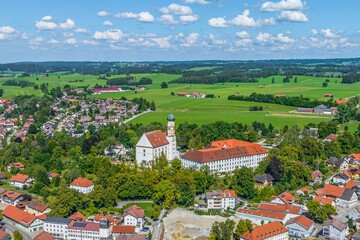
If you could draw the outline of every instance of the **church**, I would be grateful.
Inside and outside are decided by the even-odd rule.
[[[157,130],[150,132],[144,133],[136,145],[136,161],[138,165],[150,166],[152,161],[164,154],[169,162],[170,161],[180,156],[177,150],[175,130],[175,116],[170,113],[167,117],[167,132],[162,132],[161,130]]]

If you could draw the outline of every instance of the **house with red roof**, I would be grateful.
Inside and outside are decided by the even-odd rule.
[[[22,170],[24,169],[24,165],[20,162],[13,162],[15,163],[10,163],[7,167],[7,171],[10,172],[11,172],[11,169],[15,169]]]
[[[348,155],[346,158],[346,160],[349,160],[352,164],[356,165],[360,165],[360,153],[355,153]]]
[[[127,208],[124,212],[122,216],[123,220],[123,225],[130,226],[135,226],[135,232],[137,233],[143,230],[145,219],[145,210],[140,207],[136,205],[132,205],[131,207]]]
[[[283,192],[277,196],[273,196],[273,197],[271,201],[273,203],[282,204],[287,205],[285,204],[290,204],[294,203],[298,201],[298,198],[297,198],[290,193],[288,192]]]
[[[265,224],[261,226],[258,226],[249,230],[242,235],[241,234],[240,240],[259,240],[261,239],[272,240],[289,239],[288,231],[287,229],[282,223],[278,222],[270,222],[272,223]]]
[[[120,223],[120,219],[119,219],[114,216],[108,215],[109,216],[105,215],[96,215],[94,218],[94,222],[100,222],[101,219],[107,219],[110,223],[112,225],[118,225]]]
[[[179,155],[177,148],[175,129],[175,116],[170,113],[167,118],[167,132],[162,132],[161,130],[157,130],[149,132],[144,133],[136,145],[136,161],[138,165],[151,166],[154,161],[158,158],[164,155],[168,161],[170,161],[178,157]]]
[[[339,137],[335,134],[329,134],[328,136],[324,138],[324,141],[327,142],[331,142],[337,139]]]
[[[86,178],[78,177],[80,178],[76,178],[70,185],[70,188],[75,190],[81,193],[86,194],[90,193],[94,189],[94,185],[91,181]]]
[[[33,239],[35,240],[52,240],[56,239],[49,233],[44,231],[42,232]]]
[[[66,239],[86,240],[101,239],[106,239],[110,237],[111,233],[111,228],[109,223],[107,219],[102,219],[99,223],[82,221],[71,221],[68,226],[67,229],[67,233],[66,231],[68,238]]]
[[[234,190],[215,190],[210,192],[206,192],[205,196],[205,201],[207,205],[207,209],[221,209],[225,210],[229,208],[233,209],[236,205],[236,195]]]
[[[51,211],[50,207],[37,201],[33,199],[33,200],[30,201],[26,203],[25,211],[33,215],[37,216],[47,214]]]
[[[322,182],[323,174],[318,170],[316,170],[312,172],[311,176],[311,180],[309,184],[310,186],[314,186],[317,183],[321,184]]]
[[[43,226],[43,221],[35,216],[24,211],[16,207],[9,205],[4,209],[2,213],[5,219],[6,219],[14,223],[15,227],[27,232],[33,232],[37,231],[42,230]]]
[[[335,104],[339,104],[337,105],[344,104],[345,104],[349,101],[346,99],[342,99],[344,100],[339,99],[337,100],[335,100]]]
[[[315,192],[316,196],[325,197],[329,198],[334,199],[336,207],[337,206],[341,206],[339,207],[347,208],[352,207],[357,205],[357,200],[358,198],[356,193],[354,189],[351,189],[337,186],[328,184],[326,184],[324,188],[318,189]]]
[[[127,226],[121,225],[117,225],[112,227],[112,235],[114,239],[118,236],[121,235],[130,235],[135,234],[135,226]]]
[[[0,232],[0,240],[7,240],[11,239],[11,237],[9,233],[5,232],[5,229],[1,229]]]
[[[24,195],[21,193],[13,191],[7,190],[6,190],[1,193],[1,202],[5,204],[15,206],[21,202],[24,198]]]
[[[13,176],[9,179],[11,187],[12,186],[21,188],[25,187],[28,187],[32,180],[28,175],[17,173],[19,174],[17,174]]]
[[[260,225],[265,222],[280,222],[284,224],[292,218],[293,218],[293,216],[287,213],[274,211],[265,209],[249,210],[251,209],[240,209],[240,208],[236,210],[235,216],[236,216],[242,219],[247,219],[251,221],[256,225]]]
[[[53,180],[55,178],[61,176],[57,173],[52,172],[48,172],[47,174],[50,180]]]
[[[263,159],[268,155],[268,151],[260,145],[254,143],[233,139],[229,139],[227,140],[215,141],[211,143],[210,148],[208,148],[197,150],[191,150],[182,155],[180,159],[184,167],[188,168],[192,168],[199,169],[203,166],[208,166],[211,172],[231,172],[238,168],[245,166],[246,167],[256,168]]]
[[[285,225],[286,227],[289,231],[289,236],[292,237],[299,239],[300,238],[301,239],[310,237],[312,233],[314,230],[315,226],[314,222],[310,219],[303,215],[302,215],[288,221]]]
[[[100,94],[106,92],[119,92],[122,90],[117,87],[107,87],[105,88],[94,88],[92,89],[94,94]]]
[[[78,211],[74,213],[70,216],[68,218],[75,221],[85,221],[86,219],[86,217]]]

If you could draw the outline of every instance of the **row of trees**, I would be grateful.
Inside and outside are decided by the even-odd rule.
[[[351,83],[349,84],[353,83],[360,82],[360,73],[350,73],[348,74],[344,74],[342,79],[342,83]]]

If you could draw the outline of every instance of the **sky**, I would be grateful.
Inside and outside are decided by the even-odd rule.
[[[17,0],[0,0],[0,62],[37,61],[174,61],[182,60],[248,60],[271,59],[327,58],[360,57],[360,0],[192,0]]]

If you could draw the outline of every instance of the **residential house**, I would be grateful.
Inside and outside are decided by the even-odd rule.
[[[112,227],[112,235],[114,240],[117,236],[122,235],[131,235],[135,234],[135,226],[127,226],[121,225],[117,225]]]
[[[309,185],[312,186],[314,186],[316,183],[321,184],[322,182],[323,174],[318,170],[316,170],[312,172],[311,176],[311,180]]]
[[[31,181],[30,177],[27,175],[18,173],[18,174],[15,175],[11,177],[9,181],[10,181],[10,185],[16,187],[21,188],[28,187]]]
[[[261,210],[265,210],[275,212],[283,213],[287,214],[289,218],[290,218],[296,217],[302,214],[302,207],[300,206],[287,205],[271,203],[265,202],[263,202],[259,204],[258,209]]]
[[[94,218],[94,222],[100,222],[101,219],[107,219],[111,225],[116,225],[120,224],[120,219],[119,219],[114,216],[98,215],[97,214]]]
[[[320,196],[315,196],[313,199],[313,201],[316,201],[320,203],[320,205],[324,205],[328,204],[333,206],[334,207],[335,207],[335,203],[334,199]]]
[[[334,96],[334,94],[331,94],[327,93],[329,94],[324,94],[324,97],[331,98],[335,97]]]
[[[76,179],[70,184],[70,188],[75,190],[81,193],[86,194],[90,193],[94,189],[94,185],[91,181],[86,178],[84,178],[80,177]]]
[[[35,216],[28,213],[16,207],[9,205],[4,209],[2,213],[4,218],[14,223],[15,227],[19,228],[21,230],[28,232],[33,232],[37,231],[42,230],[43,226],[43,221]]]
[[[345,208],[354,207],[357,203],[357,196],[354,189],[349,189],[342,187],[337,186],[328,184],[326,184],[324,188],[318,189],[314,192],[317,196],[326,197],[330,198],[335,199],[335,205],[338,206]]]
[[[11,237],[9,233],[5,232],[6,231],[2,229],[1,231],[0,229],[0,240],[7,240],[11,239]]]
[[[256,174],[255,177],[255,182],[256,186],[260,187],[271,186],[273,185],[274,178],[269,174]]]
[[[333,176],[332,181],[332,182],[341,186],[347,185],[346,184],[351,178],[349,174],[345,171],[340,171],[340,172]]]
[[[101,219],[100,223],[91,222],[77,221],[71,221],[68,226],[67,231],[67,237],[68,239],[77,240],[84,240],[103,239],[108,238],[111,234],[111,230],[109,222],[105,219]]]
[[[335,134],[330,134],[324,138],[324,141],[327,142],[331,142],[337,139],[339,137]]]
[[[25,211],[36,216],[46,214],[47,214],[52,210],[47,205],[40,203],[39,202],[35,200],[32,200],[28,202],[27,201]]]
[[[358,206],[354,207],[351,211],[350,209],[348,217],[350,219],[353,219],[355,221],[359,219],[360,219],[360,206]]]
[[[113,239],[118,240],[145,240],[147,239],[147,235],[145,234],[136,234],[132,235],[120,235]]]
[[[340,168],[340,171],[345,170],[347,170],[349,168],[349,164],[343,159],[334,157],[330,157],[327,162],[327,164],[331,166],[338,167]]]
[[[289,214],[281,212],[277,212],[268,210],[264,210],[260,209],[256,210],[242,209],[237,209],[235,215],[236,216],[242,219],[248,219],[257,225],[261,225],[262,223],[275,222],[279,221],[283,223],[284,224],[289,220],[292,218]]]
[[[144,210],[140,207],[136,205],[133,205],[125,210],[122,216],[123,220],[123,225],[134,226],[135,226],[135,232],[139,233],[142,229],[143,230],[145,219],[145,210]]]
[[[186,92],[179,92],[175,94],[178,96],[186,97],[190,97],[190,93]]]
[[[3,181],[7,179],[6,174],[4,172],[0,172],[0,181]]]
[[[211,143],[210,148],[203,149],[197,150],[191,150],[182,155],[180,159],[184,167],[188,168],[192,168],[199,169],[203,166],[207,166],[211,172],[231,172],[243,166],[251,168],[256,168],[263,159],[268,155],[268,151],[260,145],[254,143],[233,139],[229,139],[227,140],[215,141]]]
[[[360,153],[354,154],[356,153],[352,154],[351,154],[347,156],[347,160],[348,158],[350,162],[354,165],[360,165]]]
[[[274,196],[271,201],[272,203],[283,204],[291,204],[297,202],[298,200],[297,198],[288,192],[284,192],[278,195],[279,196]]]
[[[322,235],[329,239],[340,240],[346,239],[346,235],[347,236],[349,231],[348,224],[346,224],[338,220],[335,220],[322,228]]]
[[[285,225],[289,232],[289,236],[292,237],[301,239],[305,238],[310,237],[310,236],[314,230],[315,225],[313,221],[305,216],[303,215],[302,215],[288,221]]]
[[[10,172],[11,172],[11,169],[15,169],[22,170],[24,169],[24,165],[20,162],[16,162],[14,163],[10,163],[7,167],[7,171]]]
[[[249,230],[242,235],[241,234],[240,240],[254,240],[258,239],[275,240],[282,240],[289,239],[288,232],[287,228],[281,223],[279,222],[270,222],[272,223],[264,224],[265,225],[255,227]]]
[[[67,229],[69,224],[72,220],[68,218],[59,218],[47,216],[44,220],[44,227],[43,229],[57,239],[67,239]]]
[[[35,240],[52,240],[56,239],[49,233],[44,231],[42,232],[33,239]]]
[[[309,189],[305,187],[302,188],[296,192],[297,194],[301,195],[305,195],[307,191],[308,194],[309,190]]]
[[[7,190],[1,193],[1,201],[2,203],[10,205],[15,206],[19,203],[24,199],[24,195],[21,193],[13,191]]]
[[[326,106],[322,104],[314,108],[314,113],[317,114],[323,114],[328,115],[333,114],[335,113],[333,109]]]
[[[235,208],[236,202],[236,196],[235,191],[231,190],[216,190],[211,192],[206,192],[205,197],[206,195],[205,200],[207,204],[207,208],[210,209],[221,209],[225,210],[229,208],[231,209]]]
[[[342,99],[344,100],[339,99],[337,100],[335,100],[335,104],[339,104],[337,105],[344,104],[345,104],[349,101],[346,99]]]
[[[47,174],[50,180],[53,180],[55,178],[61,176],[57,173],[52,172],[48,172]]]
[[[86,217],[84,215],[77,211],[78,212],[76,212],[70,216],[68,218],[75,221],[86,221]]]

